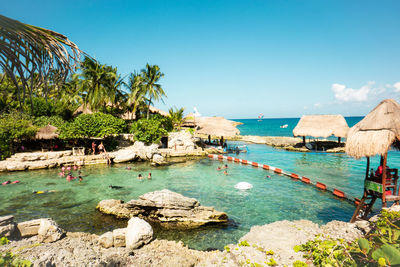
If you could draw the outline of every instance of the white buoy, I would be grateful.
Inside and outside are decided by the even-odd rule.
[[[236,189],[243,190],[251,189],[253,186],[252,184],[245,182],[240,182],[236,184],[235,187]]]

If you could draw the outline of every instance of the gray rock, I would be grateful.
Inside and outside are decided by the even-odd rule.
[[[137,157],[133,146],[129,146],[129,147],[114,152],[114,162],[116,163],[127,162],[135,160]]]
[[[7,225],[14,223],[14,216],[12,215],[7,215],[9,216],[4,216],[0,217],[0,226],[4,226]]]
[[[50,219],[41,219],[40,226],[38,230],[38,240],[39,242],[48,243],[54,242],[59,240],[64,236],[65,232],[65,231],[58,226],[57,223]]]
[[[16,225],[15,223],[11,223],[7,225],[0,226],[0,237],[6,236],[4,237],[10,237],[14,236],[14,234],[16,229]]]
[[[27,169],[27,165],[25,163],[21,162],[9,162],[7,165],[7,171],[21,171]]]
[[[371,229],[369,221],[364,220],[360,220],[355,222],[356,226],[366,234],[370,232],[371,230]]]
[[[154,163],[158,165],[162,165],[166,163],[166,162],[163,156],[159,154],[155,154],[152,159],[153,163]]]
[[[17,224],[17,228],[19,232],[20,237],[28,237],[32,236],[37,235],[41,224],[41,219],[38,219],[34,220],[23,222]]]
[[[228,219],[226,213],[217,211],[213,208],[200,206],[200,204],[196,199],[185,197],[177,193],[164,189],[164,190],[152,192],[142,195],[136,200],[132,200],[126,203],[119,200],[103,200],[97,205],[97,209],[104,213],[114,215],[120,218],[126,218],[139,217],[148,221],[157,222],[162,226],[168,228],[197,228],[210,223],[221,224],[227,223]]]
[[[113,230],[112,234],[113,236],[113,241],[114,247],[125,247],[126,245],[126,228],[121,228]]]
[[[128,225],[126,229],[126,247],[129,249],[136,249],[140,247],[145,244],[148,244],[153,238],[153,230],[151,226],[145,221],[139,218],[135,217],[134,217],[129,220]]]
[[[107,232],[105,233],[99,237],[98,241],[101,246],[105,248],[109,248],[113,246],[114,245],[113,232]]]

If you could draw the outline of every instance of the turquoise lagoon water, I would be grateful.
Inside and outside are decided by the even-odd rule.
[[[201,249],[214,248],[222,249],[224,245],[235,242],[255,225],[261,225],[280,220],[308,219],[320,224],[333,220],[349,221],[355,208],[349,201],[338,199],[330,193],[319,191],[314,187],[268,171],[245,165],[229,162],[228,177],[216,169],[224,163],[206,158],[173,165],[155,168],[146,163],[124,164],[107,167],[103,165],[84,167],[82,171],[85,176],[82,184],[76,181],[68,182],[63,178],[58,177],[56,169],[25,172],[5,173],[0,174],[0,181],[11,180],[21,180],[20,184],[0,186],[0,216],[14,214],[17,221],[46,217],[51,217],[61,226],[70,231],[82,231],[100,234],[106,231],[126,226],[126,221],[101,214],[94,209],[100,200],[113,198],[128,201],[148,192],[165,188],[199,200],[202,205],[214,207],[218,210],[226,212],[231,220],[227,227],[212,226],[190,231],[163,230],[154,225],[156,237],[182,241],[191,248]],[[361,197],[366,160],[355,160],[343,154],[311,153],[290,152],[276,149],[263,145],[248,144],[249,153],[241,153],[238,157],[281,168],[286,171],[300,174],[321,182],[355,196]],[[400,152],[389,152],[389,166],[400,166]],[[235,190],[234,185],[242,181],[250,182],[254,187],[247,191]],[[154,175],[152,180],[137,181],[136,177],[140,173],[146,178],[149,171]],[[43,194],[31,194],[35,190],[56,190],[56,192]],[[118,191],[107,187],[112,184],[124,187]],[[379,158],[373,158],[371,166],[378,166]],[[126,166],[131,166],[133,170],[125,170]]]

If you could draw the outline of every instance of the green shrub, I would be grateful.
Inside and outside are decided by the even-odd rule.
[[[168,132],[173,129],[172,123],[171,123],[170,119],[157,115],[147,119],[141,119],[133,123],[131,127],[131,131],[134,135],[135,140],[145,142],[146,144],[157,143],[160,141],[161,137],[168,135]]]
[[[342,239],[331,239],[321,240],[319,237],[300,246],[295,246],[295,251],[302,251],[307,253],[305,257],[312,260],[315,266],[323,266],[327,265],[336,266],[385,266],[387,265],[396,266],[400,265],[400,212],[389,212],[382,209],[381,215],[377,221],[372,223],[372,231],[365,237],[352,242],[346,242]]]
[[[103,138],[112,135],[122,133],[126,129],[126,125],[124,120],[120,119],[108,114],[104,114],[99,112],[100,113],[86,114],[82,114],[77,117],[73,122],[66,123],[61,127],[60,138],[63,139],[76,139],[94,137],[99,137]]]
[[[49,124],[50,124],[58,128],[60,128],[64,125],[65,121],[60,116],[56,115],[55,116],[47,117],[49,116],[44,116],[38,117],[34,119],[34,124],[39,127],[43,127]]]
[[[53,102],[50,99],[46,102],[45,98],[39,97],[35,97],[32,99],[33,105],[33,111],[30,104],[30,101],[27,101],[26,104],[25,109],[28,114],[35,117],[47,116],[51,116],[54,115],[55,109]]]
[[[0,159],[4,159],[10,156],[13,152],[13,142],[18,140],[25,139],[33,137],[36,133],[38,129],[37,127],[32,125],[32,122],[28,116],[17,112],[13,113],[7,114],[0,116]]]
[[[30,261],[21,259],[16,255],[9,251],[7,251],[3,253],[0,253],[0,266],[19,267],[29,267],[33,264]],[[9,241],[8,240],[6,237],[2,237],[0,240],[0,245],[4,245],[8,244]]]

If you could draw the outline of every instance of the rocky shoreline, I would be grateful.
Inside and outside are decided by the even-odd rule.
[[[13,216],[0,217],[0,236],[7,236],[11,240],[8,244],[0,246],[0,253],[11,252],[20,258],[31,261],[34,266],[227,266],[269,266],[271,262],[277,263],[273,266],[291,266],[296,260],[312,264],[305,261],[302,252],[294,252],[294,246],[303,244],[317,236],[321,239],[330,238],[352,241],[362,237],[370,231],[370,222],[375,221],[378,215],[367,221],[359,221],[355,223],[350,223],[339,221],[333,221],[321,226],[307,220],[289,221],[285,220],[259,226],[253,226],[247,234],[240,238],[237,244],[226,244],[224,251],[199,251],[188,248],[181,242],[153,239],[153,231],[151,225],[139,217],[131,217],[127,223],[127,227],[115,229],[100,236],[94,234],[75,232],[67,232],[60,228],[57,223],[47,218],[18,223],[14,222]],[[151,202],[162,209],[168,207],[172,209],[177,208],[182,208],[182,203],[178,201],[172,201],[176,195],[161,191],[147,196],[144,202]],[[196,200],[188,198],[182,196],[185,202],[189,202],[187,206],[196,206]],[[393,206],[388,210],[399,211],[400,206]],[[173,199],[163,196],[166,194],[170,195]]]

